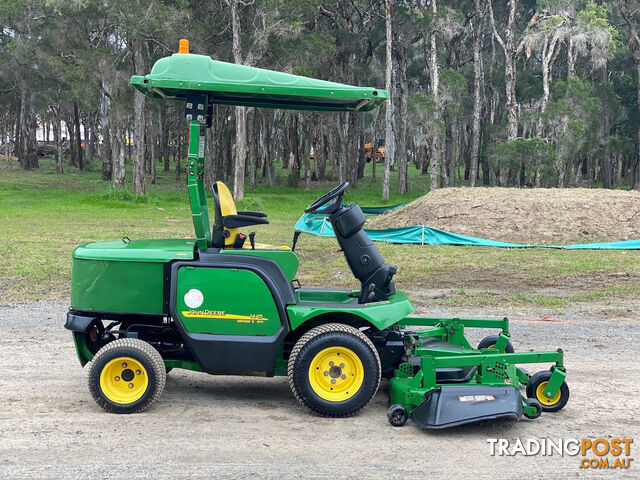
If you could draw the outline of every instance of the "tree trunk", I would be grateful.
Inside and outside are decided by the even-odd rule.
[[[73,106],[73,126],[75,133],[74,135],[76,148],[77,158],[77,163],[79,170],[84,170],[84,165],[83,154],[81,133],[80,124],[80,119],[77,102],[74,101]]]
[[[392,12],[393,0],[385,0],[386,48],[385,81],[385,87],[388,93],[389,99],[385,107],[385,150],[384,170],[382,184],[382,200],[389,200],[391,163],[393,158],[391,150],[392,150],[391,139],[393,134],[392,127],[392,106],[391,102],[393,89],[392,78],[392,44],[393,40],[392,33]],[[374,155],[373,161],[376,160]]]
[[[287,181],[287,185],[290,187],[297,188],[299,184],[300,174],[300,156],[299,133],[299,113],[295,113],[289,127],[290,160],[289,173]]]
[[[133,138],[134,146],[133,173],[133,185],[132,190],[134,194],[146,195],[145,166],[145,95],[136,89],[134,92],[134,134]],[[137,75],[145,75],[145,66],[141,42],[136,42],[133,46],[134,70]]]
[[[61,136],[61,121],[57,116],[53,124],[54,134],[54,138],[56,145],[56,157],[57,161],[56,163],[57,169],[57,173],[63,173],[63,152]]]
[[[244,187],[245,165],[247,153],[247,138],[246,125],[247,111],[246,107],[239,106],[235,108],[236,131],[235,140],[235,162],[233,192],[234,200],[239,201],[244,198]],[[232,33],[232,51],[235,64],[242,64],[240,28],[240,22],[238,14],[238,6],[239,0],[230,0],[231,11]]]
[[[452,130],[453,120],[449,112],[449,108],[444,107],[443,117],[445,128],[444,157],[441,163],[441,170],[440,168],[442,186],[443,185],[450,187],[455,186],[455,160],[453,154],[453,137]]]
[[[305,189],[308,190],[311,188],[311,176],[310,153],[311,137],[308,131],[303,134],[302,142],[302,157],[304,162],[305,174]]]
[[[75,139],[76,135],[75,133],[75,129],[73,125],[73,121],[69,118],[64,120],[67,125],[71,125],[71,128],[66,128],[69,135],[69,148],[71,163],[74,167],[78,168],[78,163],[77,144]]]
[[[478,174],[478,161],[481,130],[482,98],[481,93],[482,65],[481,44],[483,8],[480,0],[475,0],[475,8],[477,16],[473,32],[473,56],[474,78],[473,103],[473,111],[471,147],[469,164],[470,168],[469,179],[471,187],[475,187]]]
[[[267,113],[262,109],[258,109],[261,115],[261,128],[264,141],[264,170],[267,186],[273,187],[275,183],[274,181],[273,154],[271,146],[271,124],[269,120],[269,117],[274,116],[276,112],[269,112],[268,118]]]
[[[175,176],[176,181],[180,181],[181,163],[181,137],[182,136],[178,135],[174,149]]]
[[[430,33],[429,52],[429,67],[430,81],[436,114],[439,114],[441,110],[440,106],[439,89],[439,77],[437,57],[437,44],[436,39],[437,27],[433,21],[434,25]],[[437,129],[433,133],[431,140],[431,146],[430,158],[431,162],[430,169],[430,191],[436,190],[438,186],[438,167],[440,164],[439,139],[439,133]],[[436,0],[431,0],[431,12],[434,19],[437,15],[437,7]]]
[[[37,141],[36,137],[37,123],[37,118],[35,110],[35,91],[31,91],[29,98],[29,124],[27,142],[26,141],[27,149],[27,157],[30,163],[28,168],[39,168],[39,161],[37,153]]]
[[[514,38],[516,22],[516,0],[508,0],[509,9],[507,26],[504,41],[497,31],[495,24],[495,20],[491,0],[487,4],[489,5],[493,35],[498,41],[503,50],[505,59],[505,83],[506,105],[508,121],[507,135],[507,139],[510,140],[517,138],[518,133],[517,114],[516,87],[517,73],[516,69],[517,51]]]
[[[161,137],[161,145],[160,145],[163,163],[164,163],[164,171],[166,172],[170,170],[169,140],[169,133],[167,117],[167,109],[166,102],[163,101],[163,104],[160,110],[159,115],[160,128],[159,129]]]
[[[406,48],[402,48],[398,61],[400,83],[400,91],[398,97],[399,106],[398,129],[398,147],[396,151],[396,155],[398,168],[398,194],[403,195],[407,192],[407,180],[408,170],[407,147],[406,137],[407,135],[407,120],[408,86],[408,81],[406,72],[407,64],[407,53]],[[375,154],[373,159],[375,162]]]
[[[148,136],[145,137],[147,141],[147,145],[149,149],[149,171],[151,178],[150,182],[152,185],[156,184],[156,166],[157,146],[157,142],[156,123],[153,119],[154,115],[150,113],[150,121],[148,122],[147,129]]]
[[[569,36],[569,39],[567,49],[567,77],[575,76],[575,60],[574,41],[572,36]]]
[[[253,189],[257,188],[258,153],[258,147],[256,143],[256,137],[257,139],[256,130],[257,114],[254,108],[252,112],[251,118],[248,122],[248,133],[247,138],[251,139],[248,150],[249,170],[249,180],[250,188]]]
[[[124,186],[125,176],[125,159],[126,147],[123,136],[124,136],[123,132],[113,126],[110,129],[112,154],[113,176],[113,185],[115,189],[120,189]]]
[[[111,129],[109,115],[109,109],[110,99],[104,92],[101,94],[100,111],[100,115],[101,131],[103,139],[103,147],[101,152],[102,164],[102,175],[101,177],[103,181],[108,181],[112,179],[113,162],[112,155]],[[106,85],[103,79],[102,83],[102,87],[106,92]]]

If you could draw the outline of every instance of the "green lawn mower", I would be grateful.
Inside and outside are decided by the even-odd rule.
[[[410,317],[413,307],[406,295],[394,287],[395,267],[387,264],[362,228],[366,218],[357,204],[342,205],[348,182],[336,187],[304,210],[327,214],[348,265],[361,286],[359,290],[303,288],[295,278],[299,263],[295,252],[296,234],[291,248],[257,244],[253,233],[246,235],[240,230],[268,222],[264,212],[237,211],[230,191],[221,181],[213,184],[214,220],[211,228],[203,183],[205,127],[210,126],[213,104],[324,111],[358,112],[374,109],[388,98],[385,90],[357,87],[216,61],[206,56],[189,54],[184,44],[180,53],[159,60],[149,75],[131,77],[133,86],[151,98],[184,100],[190,132],[187,167],[189,196],[195,233],[194,240],[123,240],[89,243],[77,247],[73,254],[71,305],[65,327],[72,331],[78,358],[83,366],[89,364],[88,386],[94,399],[106,412],[133,413],[148,409],[162,393],[169,369],[180,368],[220,375],[286,376],[297,401],[317,415],[342,418],[354,414],[371,402],[383,377],[390,378],[389,423],[399,427],[409,419],[424,428],[440,428],[503,417],[532,419],[563,408],[569,397],[562,351],[515,353],[510,341],[508,320]],[[465,328],[490,328],[498,331],[473,348],[465,336]],[[519,364],[548,363],[551,369],[530,376]]]

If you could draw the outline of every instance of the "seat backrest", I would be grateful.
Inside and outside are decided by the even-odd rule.
[[[238,228],[229,229],[223,227],[223,217],[230,215],[237,215],[237,210],[231,193],[226,185],[221,180],[213,183],[212,188],[214,200],[214,206],[215,214],[212,239],[213,247],[221,248],[225,246],[232,246],[239,231]]]

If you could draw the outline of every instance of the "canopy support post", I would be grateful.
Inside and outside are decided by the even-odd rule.
[[[211,234],[206,197],[206,192],[204,186],[204,161],[205,141],[204,128],[197,119],[190,119],[187,167],[187,180],[193,224],[196,237],[196,243],[199,250],[205,250],[211,246]]]

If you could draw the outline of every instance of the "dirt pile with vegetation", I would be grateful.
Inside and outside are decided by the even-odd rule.
[[[405,207],[367,220],[366,228],[384,228],[403,227],[421,224],[459,234],[510,242],[546,244],[616,241],[640,238],[640,192],[636,191],[593,189],[526,189],[504,188],[447,188],[434,191],[416,200]]]

